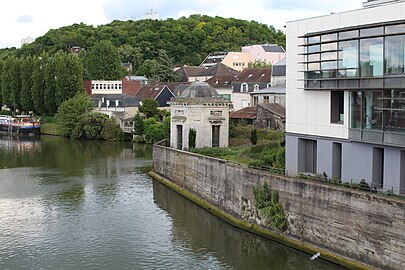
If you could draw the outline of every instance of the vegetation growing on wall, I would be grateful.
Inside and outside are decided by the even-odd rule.
[[[278,199],[278,192],[274,191],[270,193],[270,189],[266,182],[263,186],[259,186],[253,189],[254,199],[255,197],[255,206],[258,211],[259,217],[267,224],[271,225],[271,227],[277,229],[281,231],[285,231],[288,226],[288,222],[284,212],[283,206],[281,204]]]
[[[189,140],[188,144],[189,142],[188,148],[191,149],[195,148],[196,146],[196,137],[197,131],[195,129],[191,128],[190,127],[189,134]]]

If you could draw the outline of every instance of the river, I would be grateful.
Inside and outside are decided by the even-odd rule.
[[[343,269],[320,259],[309,261],[309,255],[232,227],[149,177],[146,173],[151,169],[152,146],[127,143],[115,143],[96,141],[76,141],[55,137],[12,137],[8,135],[0,135],[0,269]]]

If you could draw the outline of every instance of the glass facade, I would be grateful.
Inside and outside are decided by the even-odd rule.
[[[369,134],[386,134],[394,144],[405,145],[405,22],[388,22],[379,26],[361,26],[345,29],[338,29],[334,32],[314,34],[304,37],[305,56],[304,69],[304,90],[349,91],[350,100],[349,113],[349,128],[361,132],[352,134],[361,134],[368,132],[367,136],[375,136]],[[331,99],[336,106],[332,106],[331,123],[340,123],[340,102],[336,93],[335,99]],[[379,137],[384,144],[384,136]]]

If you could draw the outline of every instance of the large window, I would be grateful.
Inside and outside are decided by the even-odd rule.
[[[331,123],[339,124],[343,124],[344,118],[344,92],[342,91],[332,91],[331,94]]]
[[[359,41],[356,40],[352,41],[348,41],[340,42],[339,45],[339,65],[340,73],[340,77],[346,78],[347,77],[357,77],[358,75],[357,71],[358,67],[358,42]]]
[[[360,40],[360,73],[361,77],[366,77],[383,76],[383,38],[372,38],[370,39],[364,39]]]
[[[383,103],[384,119],[384,126],[385,130],[405,132],[405,90],[385,90],[384,93]]]
[[[404,74],[405,52],[405,36],[389,36],[385,38],[385,73],[390,74]]]
[[[362,121],[363,129],[371,129],[382,130],[382,91],[366,91],[363,93],[364,99],[363,97],[362,116]]]

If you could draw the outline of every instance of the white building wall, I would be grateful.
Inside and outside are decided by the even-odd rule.
[[[304,72],[304,65],[298,63],[304,61],[304,56],[299,54],[304,52],[304,47],[299,45],[304,44],[304,39],[299,37],[309,33],[341,28],[352,26],[405,19],[405,2],[397,2],[399,3],[375,7],[367,8],[319,17],[309,19],[290,22],[287,23],[287,70],[287,74],[286,87],[287,85],[286,110],[287,121],[286,124],[286,132],[301,134],[306,134],[336,138],[348,139],[349,101],[349,95],[345,92],[344,111],[344,124],[330,124],[330,91],[303,90],[304,86]]]
[[[92,90],[92,94],[122,94],[122,81],[104,81],[100,80],[98,81],[91,81],[92,85],[91,84]]]
[[[250,94],[246,93],[232,93],[232,97],[233,109],[235,111],[251,106],[250,99]]]

